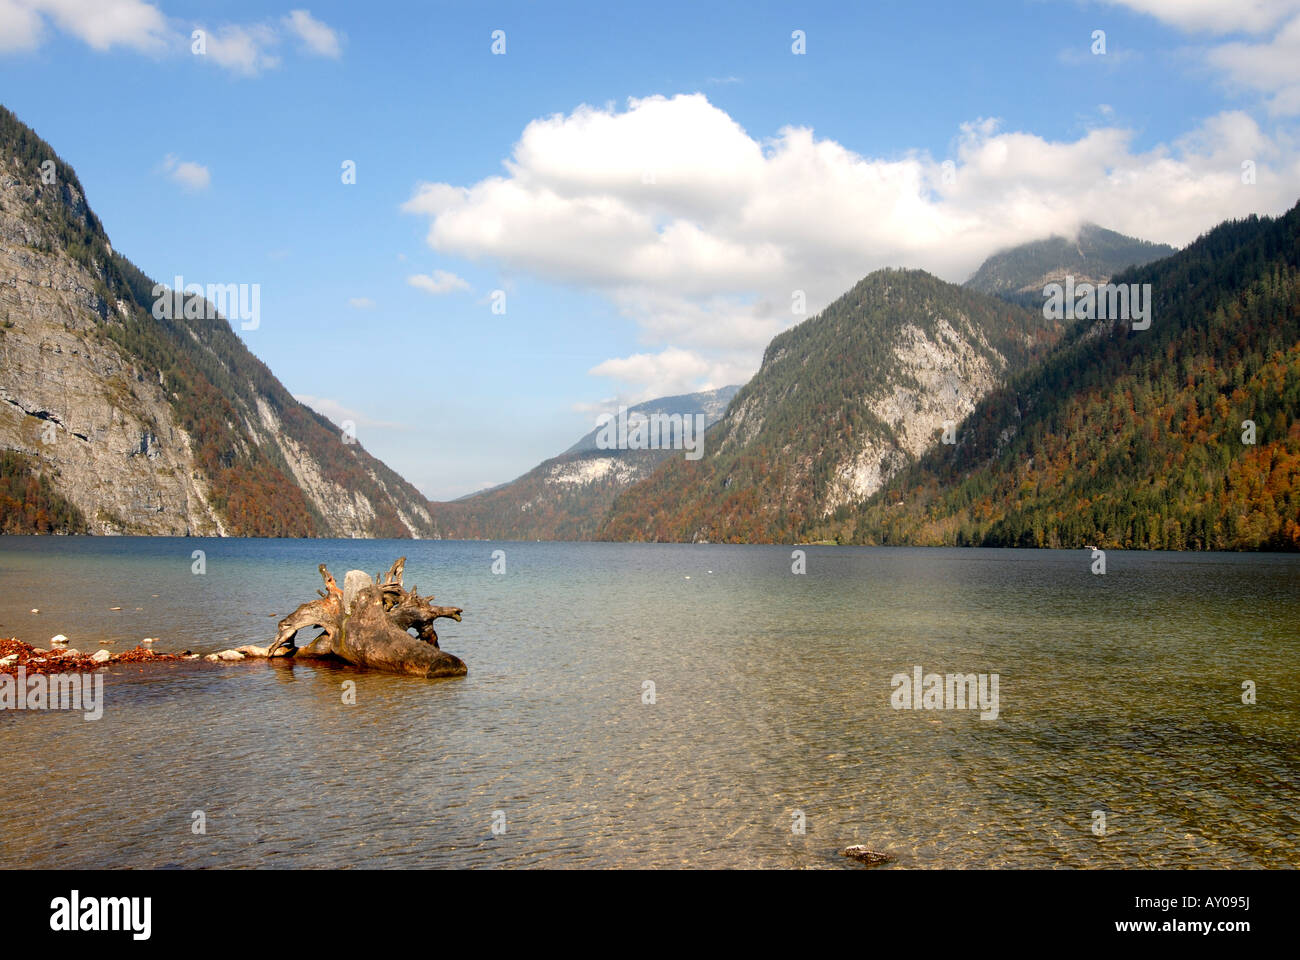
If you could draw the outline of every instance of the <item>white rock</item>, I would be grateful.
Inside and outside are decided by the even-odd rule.
[[[53,644],[65,644],[69,641],[65,635],[59,634],[52,637],[49,641]]]
[[[155,642],[155,638],[144,638],[141,642],[145,644],[149,644]]]
[[[0,667],[6,667],[18,660],[18,654],[13,654],[0,659]]]
[[[112,655],[109,651],[101,649],[91,656],[92,661],[98,663],[105,663],[111,659]]]
[[[81,652],[73,648],[64,648],[61,652],[63,655],[72,657],[81,656]]]
[[[34,608],[29,611],[33,614],[39,614],[39,609],[35,608]]]
[[[350,570],[344,575],[343,598],[345,612],[351,612],[353,600],[360,591],[366,587],[372,586],[373,582],[369,575],[363,571],[357,570]]]

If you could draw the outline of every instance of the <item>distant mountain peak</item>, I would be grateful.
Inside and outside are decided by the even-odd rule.
[[[1045,284],[1061,281],[1068,273],[1080,281],[1099,283],[1129,267],[1140,266],[1176,253],[1175,248],[1127,236],[1087,220],[1069,234],[1059,233],[1001,250],[988,257],[964,285],[984,293],[1023,300],[1039,296]]]
[[[561,454],[548,459],[516,479],[451,501],[431,504],[440,529],[449,537],[520,540],[582,539],[592,537],[618,493],[645,476],[666,459],[673,459],[674,451],[667,449],[602,449],[597,441],[600,427],[594,428]],[[653,399],[627,407],[626,415],[703,415],[706,429],[721,418],[741,386],[733,385],[710,390]]]

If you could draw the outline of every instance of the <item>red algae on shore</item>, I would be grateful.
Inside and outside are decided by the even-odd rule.
[[[0,673],[17,674],[19,667],[23,667],[28,675],[35,674],[82,672],[92,672],[108,665],[121,664],[186,660],[187,656],[175,654],[157,654],[142,646],[112,655],[106,660],[95,660],[92,655],[74,650],[61,650],[39,651],[33,646],[15,638],[0,638]]]

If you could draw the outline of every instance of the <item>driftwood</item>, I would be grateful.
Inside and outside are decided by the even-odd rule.
[[[305,658],[333,657],[363,667],[424,677],[464,676],[468,669],[462,660],[441,650],[433,623],[441,617],[461,621],[462,608],[433,605],[433,596],[421,597],[414,586],[408,592],[402,584],[405,557],[398,559],[387,572],[372,579],[361,571],[350,571],[344,582],[347,589],[340,589],[324,563],[318,566],[325,585],[318,599],[303,604],[278,623],[277,637],[269,648],[267,656]],[[299,630],[312,627],[322,630],[310,643],[298,648],[292,643]]]

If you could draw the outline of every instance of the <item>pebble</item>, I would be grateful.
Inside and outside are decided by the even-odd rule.
[[[31,614],[39,614],[39,609],[34,608],[30,610]]]
[[[19,657],[17,653],[0,659],[0,667],[6,667],[17,661]]]
[[[105,663],[111,659],[112,655],[108,650],[99,650],[89,658],[94,662],[99,663]]]
[[[120,611],[122,608],[119,606],[115,606],[113,607],[109,607],[110,611]]]
[[[49,641],[53,644],[65,644],[69,641],[65,635],[59,634],[52,637]]]
[[[145,644],[149,644],[155,642],[155,638],[144,638],[141,642]]]

